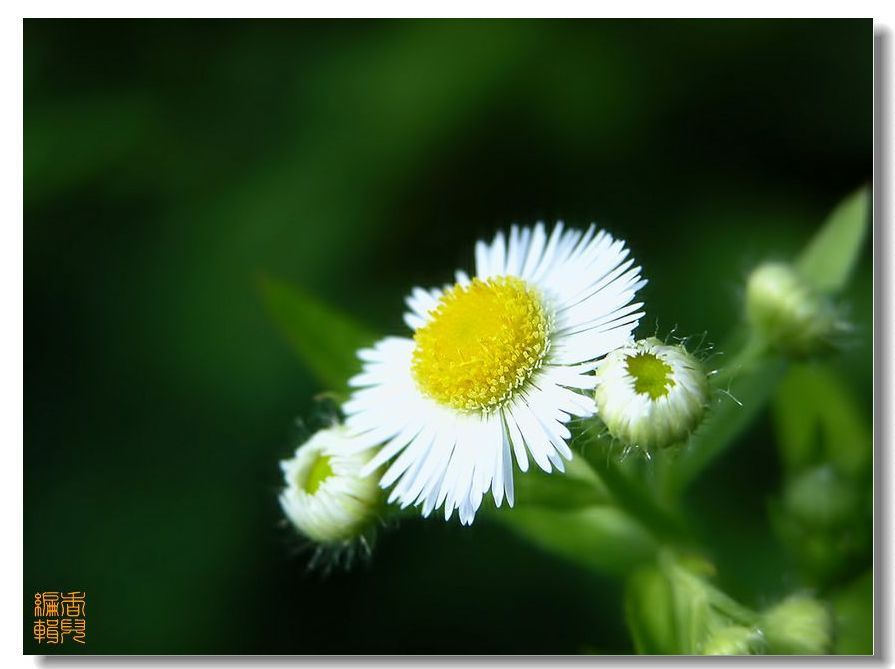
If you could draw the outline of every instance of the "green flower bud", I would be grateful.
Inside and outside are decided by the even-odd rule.
[[[344,426],[335,426],[317,432],[305,443],[298,447],[292,459],[281,462],[286,487],[281,494],[279,500],[284,513],[298,531],[309,539],[320,544],[340,544],[358,538],[375,522],[381,509],[383,493],[375,475],[361,477],[360,472],[375,453],[369,449],[358,451]]]
[[[702,419],[708,401],[708,385],[706,373],[701,363],[681,345],[666,345],[656,338],[647,338],[613,351],[602,360],[596,371],[597,382],[595,396],[598,413],[611,435],[622,442],[648,449],[661,448],[683,441]]]
[[[812,655],[820,655],[830,652],[832,637],[832,620],[828,608],[821,602],[805,595],[794,595],[762,614],[762,628],[768,643],[769,652],[773,654]]]
[[[831,465],[827,464],[802,472],[787,484],[783,498],[784,508],[796,518],[809,526],[822,528],[839,527],[849,524],[861,510],[861,500],[853,484],[841,477]]]
[[[787,353],[795,355],[805,355],[818,352],[830,346],[833,336],[842,326],[832,302],[825,296],[819,293],[787,263],[770,262],[757,267],[748,278],[746,289],[746,311],[747,319],[756,331],[773,346]]]
[[[761,631],[757,629],[738,625],[732,625],[715,630],[708,638],[703,646],[701,655],[720,655],[724,656],[737,655],[758,655],[767,652],[767,643]]]

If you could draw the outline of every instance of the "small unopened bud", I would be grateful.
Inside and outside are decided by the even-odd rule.
[[[861,499],[853,484],[841,477],[830,464],[826,464],[802,472],[787,484],[783,498],[784,508],[797,519],[810,526],[818,528],[846,527],[861,512]]]
[[[762,627],[768,643],[769,652],[773,654],[818,655],[828,653],[831,647],[832,621],[829,610],[823,603],[804,595],[794,595],[768,610],[762,615]]]
[[[738,625],[732,625],[715,630],[710,634],[702,648],[702,655],[724,656],[741,655],[758,655],[767,652],[767,643],[761,631],[757,629]]]
[[[336,426],[319,431],[297,449],[292,459],[280,462],[286,485],[279,499],[283,512],[300,533],[315,542],[323,544],[347,542],[358,537],[376,521],[382,502],[382,493],[375,475],[361,477],[360,472],[375,453],[370,451],[354,452],[351,438],[344,427]]]
[[[829,298],[815,290],[793,267],[785,263],[770,262],[757,267],[748,278],[746,289],[746,314],[750,323],[769,344],[787,353],[798,355],[805,355],[818,352],[831,345],[833,337],[842,327],[835,308]]]
[[[702,419],[708,401],[708,385],[706,373],[701,363],[681,345],[666,345],[656,338],[647,338],[613,351],[602,360],[596,371],[597,382],[595,396],[599,416],[613,437],[625,443],[648,449],[661,448],[683,441]]]

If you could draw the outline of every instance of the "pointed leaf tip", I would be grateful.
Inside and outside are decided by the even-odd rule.
[[[376,339],[374,334],[348,316],[292,285],[269,276],[260,276],[259,286],[266,307],[281,332],[285,337],[298,357],[313,374],[317,380],[330,389],[341,391],[348,390],[347,380],[360,369],[361,362],[357,357],[357,350],[372,343]]]
[[[843,200],[832,212],[797,260],[797,267],[801,274],[819,290],[826,293],[836,293],[844,288],[859,257],[870,222],[870,191],[868,187],[863,187]]]

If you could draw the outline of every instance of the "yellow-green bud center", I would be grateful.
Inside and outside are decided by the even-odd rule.
[[[627,356],[626,363],[628,372],[633,379],[635,392],[648,395],[654,400],[667,395],[675,383],[672,377],[672,367],[651,353],[642,353]]]
[[[300,487],[303,487],[306,492],[311,495],[315,494],[324,481],[333,475],[333,471],[331,463],[331,457],[326,455],[319,455],[308,470],[306,479],[303,484],[299,482]]]

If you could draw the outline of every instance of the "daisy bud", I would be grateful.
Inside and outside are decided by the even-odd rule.
[[[715,630],[706,641],[702,649],[701,655],[723,656],[744,655],[757,655],[765,653],[767,649],[767,643],[761,631],[757,629],[738,625],[732,625]]]
[[[613,437],[627,444],[638,446],[648,450],[665,447],[683,441],[699,423],[704,415],[709,393],[706,373],[700,362],[680,345],[666,345],[656,338],[647,338],[622,347],[607,355],[596,370],[597,383],[595,396],[598,414]]]
[[[748,278],[746,289],[746,315],[751,325],[772,345],[785,352],[797,355],[805,355],[817,352],[829,344],[831,336],[841,327],[835,308],[827,297],[819,293],[787,263],[769,262],[757,267]]]
[[[373,455],[369,449],[358,452],[343,426],[335,426],[319,431],[297,449],[292,459],[280,462],[286,485],[279,499],[283,512],[300,533],[315,542],[322,544],[334,544],[348,542],[358,537],[374,523],[381,509],[382,495],[376,476],[361,476],[360,472]]]
[[[794,595],[764,613],[762,617],[762,625],[771,653],[776,654],[809,655],[817,655],[829,653],[831,644],[832,622],[830,612],[824,604],[810,597],[803,595]]]
[[[861,497],[853,484],[839,475],[831,465],[827,464],[801,472],[786,485],[783,497],[784,508],[794,517],[803,523],[814,528],[824,528],[847,527],[861,512]]]

